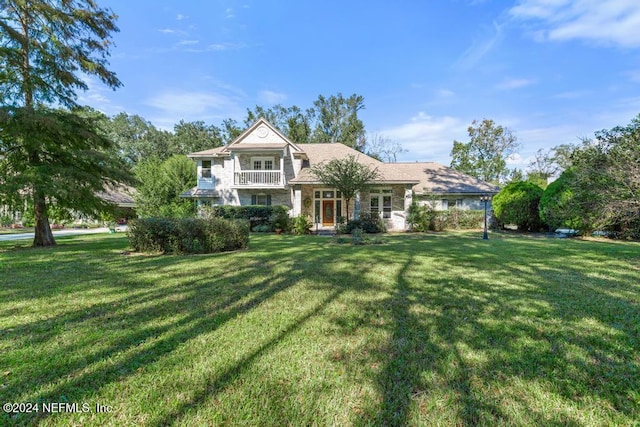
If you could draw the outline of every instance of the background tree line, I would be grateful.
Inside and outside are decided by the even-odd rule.
[[[586,138],[579,144],[563,144],[547,150],[538,150],[525,173],[518,170],[508,170],[507,160],[518,148],[517,139],[511,130],[495,124],[492,120],[474,121],[468,130],[470,139],[466,144],[454,140],[451,154],[452,158],[451,167],[480,179],[504,186],[493,202],[495,216],[500,223],[515,224],[522,230],[537,231],[543,228],[568,228],[586,232],[600,230],[613,237],[640,239],[640,114],[630,124],[596,132],[593,138]],[[551,177],[556,179],[549,183]]]

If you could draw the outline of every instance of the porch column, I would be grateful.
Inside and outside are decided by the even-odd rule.
[[[293,216],[297,216],[301,214],[302,212],[302,192],[301,185],[297,184],[299,185],[294,185],[293,192]]]
[[[284,169],[284,165],[285,153],[284,151],[280,153],[280,183],[281,185],[285,185]]]
[[[413,194],[412,187],[408,185],[406,189],[405,187],[404,204],[404,212],[403,219],[404,225],[403,223],[402,228],[406,230],[409,229],[409,225],[407,221],[408,213],[409,209],[412,204],[413,200],[412,199]]]

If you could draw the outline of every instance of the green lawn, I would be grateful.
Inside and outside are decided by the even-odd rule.
[[[360,247],[334,243],[329,237],[252,235],[249,250],[206,256],[154,256],[122,253],[129,247],[123,234],[64,237],[54,249],[17,248],[30,242],[0,242],[0,402],[40,402],[40,412],[10,416],[0,411],[0,425],[23,424],[60,425],[458,425],[637,425],[640,415],[640,244],[492,235],[488,242],[469,232],[387,237],[385,244]],[[42,405],[54,402],[89,404],[89,412],[43,414]],[[111,406],[111,413],[96,413],[95,404]]]

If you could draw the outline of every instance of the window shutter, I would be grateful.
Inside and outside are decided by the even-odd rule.
[[[267,195],[267,206],[271,206],[271,195]]]
[[[257,201],[256,199],[256,195],[252,195],[251,198],[251,205],[256,205]]]

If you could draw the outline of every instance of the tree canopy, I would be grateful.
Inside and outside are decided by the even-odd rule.
[[[318,180],[328,187],[334,188],[342,193],[342,197],[345,199],[346,207],[347,221],[349,218],[349,201],[355,197],[357,193],[363,191],[377,179],[381,176],[377,168],[372,169],[368,166],[358,161],[357,157],[349,154],[346,158],[336,159],[312,167],[311,172]]]
[[[154,158],[145,159],[137,165],[135,169],[137,178],[140,183],[137,189],[136,200],[138,214],[142,216],[167,217],[175,218],[193,216],[195,212],[195,207],[192,199],[183,199],[179,197],[181,193],[195,186],[197,181],[196,174],[196,166],[194,162],[183,155],[175,155],[165,160]]]
[[[96,77],[110,88],[118,88],[121,84],[115,74],[107,68],[112,33],[118,31],[115,23],[116,15],[109,9],[100,8],[93,0],[48,1],[42,0],[0,0],[0,60],[4,66],[0,69],[0,101],[3,106],[0,116],[2,167],[7,181],[2,191],[5,199],[31,198],[34,207],[35,227],[34,246],[47,246],[55,244],[48,221],[47,208],[52,203],[62,204],[73,203],[76,210],[92,210],[97,201],[92,195],[115,180],[127,178],[107,155],[110,151],[109,143],[93,120],[76,115],[76,90],[87,90],[86,76]],[[67,110],[47,108],[47,105],[65,106]]]
[[[452,159],[450,166],[454,169],[490,183],[498,184],[506,182],[513,172],[507,166],[506,160],[515,153],[519,146],[516,137],[510,129],[496,124],[493,120],[485,119],[480,122],[474,120],[468,130],[470,141],[466,143],[459,142],[454,140],[451,153]]]
[[[582,146],[576,148],[571,157],[574,175],[568,184],[574,194],[574,202],[578,204],[580,211],[585,212],[591,219],[591,228],[613,231],[625,236],[640,238],[640,114],[626,126],[618,126],[611,129],[596,132],[594,140],[585,140]]]

